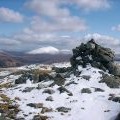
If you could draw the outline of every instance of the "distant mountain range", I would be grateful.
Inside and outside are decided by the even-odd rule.
[[[64,62],[68,62],[70,58],[73,55],[71,54],[61,53],[59,52],[54,54],[46,53],[42,53],[38,54],[40,53],[35,54],[34,52],[34,54],[19,52],[9,52],[7,51],[3,52],[4,51],[0,52],[0,67],[12,67],[31,64],[39,63],[42,64],[48,64],[55,63]]]
[[[70,54],[72,52],[70,50],[64,49],[60,50],[54,47],[50,46],[46,47],[39,48],[28,52],[26,53],[30,54],[62,54],[60,53],[65,54]]]
[[[6,51],[0,51],[0,67],[12,67],[26,65],[38,63],[41,64],[49,64],[53,63],[68,62],[70,59],[72,55],[72,52],[69,50],[60,50],[51,46],[49,46],[47,47],[40,48],[27,52],[28,53],[22,52]],[[120,55],[116,55],[115,59],[116,61],[120,61]]]

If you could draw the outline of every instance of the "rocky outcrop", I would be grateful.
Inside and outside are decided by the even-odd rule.
[[[83,43],[79,46],[74,49],[73,50],[73,55],[71,59],[70,60],[72,67],[74,67],[74,68],[78,66],[79,65],[83,65],[81,66],[85,67],[89,64],[94,67],[101,69],[105,71],[108,70],[109,72],[110,73],[114,75],[120,76],[120,69],[114,62],[114,57],[115,57],[114,53],[111,49],[107,48],[105,48],[101,46],[96,43],[95,43],[94,39],[92,39],[85,44]]]

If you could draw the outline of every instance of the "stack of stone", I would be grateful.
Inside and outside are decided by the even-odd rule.
[[[79,65],[83,65],[81,66],[86,67],[86,65],[91,64],[92,67],[95,67],[101,69],[105,71],[108,70],[109,72],[110,73],[114,75],[120,76],[120,69],[114,62],[114,58],[115,56],[113,51],[110,50],[112,49],[106,48],[105,48],[101,46],[96,43],[95,43],[94,39],[92,39],[85,44],[83,43],[79,46],[74,49],[73,50],[73,55],[70,61],[73,68],[77,67]]]

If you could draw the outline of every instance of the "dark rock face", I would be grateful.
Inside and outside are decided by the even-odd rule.
[[[83,43],[79,46],[74,49],[73,50],[73,55],[70,61],[73,68],[77,67],[79,65],[83,65],[81,66],[86,67],[86,65],[91,64],[91,66],[101,69],[105,71],[108,70],[111,74],[120,76],[120,68],[117,67],[114,62],[114,52],[110,50],[112,49],[106,48],[105,48],[101,46],[96,43],[95,42],[92,38],[90,41],[89,41],[85,44]]]

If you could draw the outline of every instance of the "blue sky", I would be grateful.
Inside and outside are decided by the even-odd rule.
[[[119,13],[120,9],[120,1],[118,0],[62,0],[0,0],[0,49],[11,50],[16,51],[27,51],[41,47],[46,46],[52,46],[61,49],[71,49],[82,42],[84,42],[86,38],[90,39],[91,37],[95,38],[98,43],[103,44],[105,43],[107,47],[110,47],[118,53],[119,53],[120,49],[119,50],[120,42],[120,17]]]

